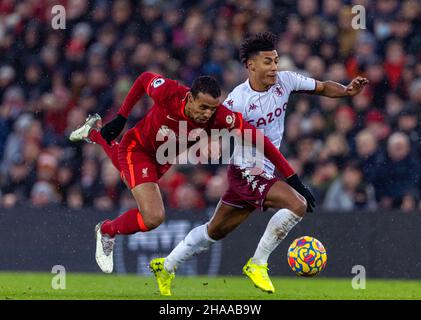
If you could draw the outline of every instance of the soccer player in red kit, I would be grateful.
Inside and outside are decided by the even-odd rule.
[[[175,81],[150,72],[144,72],[137,78],[120,108],[116,117],[99,130],[98,124],[101,119],[99,115],[90,116],[83,126],[72,132],[69,139],[74,142],[83,140],[101,145],[116,167],[121,173],[122,178],[130,189],[137,203],[137,207],[129,210],[113,220],[107,220],[96,225],[96,261],[103,272],[111,273],[113,269],[113,253],[114,239],[117,234],[127,235],[139,232],[146,232],[157,227],[164,221],[165,215],[164,205],[157,182],[164,173],[171,167],[171,163],[160,163],[156,156],[160,145],[164,144],[164,139],[157,139],[161,133],[170,130],[177,133],[174,141],[180,148],[182,136],[187,137],[190,132],[195,129],[202,129],[209,133],[211,129],[238,129],[242,135],[247,129],[252,131],[251,143],[256,144],[260,135],[264,143],[263,147],[264,155],[271,161],[285,178],[293,175],[294,171],[280,152],[261,132],[247,122],[243,122],[241,113],[231,111],[220,103],[221,92],[218,83],[213,78],[206,76],[199,77],[193,83],[191,88],[186,87]],[[154,100],[154,104],[143,119],[125,133],[120,143],[114,141],[123,130],[130,112],[135,104],[146,92]],[[187,132],[179,132],[179,125],[180,121],[186,121]],[[183,150],[176,150],[178,155]]]

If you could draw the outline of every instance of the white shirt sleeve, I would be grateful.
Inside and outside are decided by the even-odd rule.
[[[282,73],[291,89],[292,92],[306,92],[310,93],[315,92],[316,86],[316,80],[291,71],[284,71],[286,72],[282,72]]]

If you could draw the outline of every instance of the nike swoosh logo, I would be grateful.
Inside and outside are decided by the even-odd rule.
[[[167,114],[167,118],[173,121],[174,121],[178,122],[179,121],[173,118],[168,115]]]

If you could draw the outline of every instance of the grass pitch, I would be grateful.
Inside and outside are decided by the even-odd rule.
[[[158,293],[154,277],[143,277],[132,275],[111,275],[67,273],[65,282],[66,290],[54,290],[51,285],[55,274],[41,273],[10,273],[2,272],[0,276],[0,300],[9,299],[24,300],[31,299],[40,300],[62,299],[83,300],[107,300],[111,299],[126,300],[230,300],[238,299],[243,300],[326,300],[346,299],[357,300],[396,299],[421,299],[421,281],[399,280],[381,280],[367,279],[365,290],[353,290],[350,279],[312,278],[287,277],[283,278],[272,278],[276,291],[273,295],[262,292],[254,287],[249,279],[242,277],[227,276],[221,277],[187,277],[177,276],[174,281],[173,297],[162,297]]]

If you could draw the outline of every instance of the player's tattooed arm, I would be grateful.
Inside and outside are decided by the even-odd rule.
[[[337,98],[350,96],[354,96],[362,91],[365,86],[369,82],[367,78],[360,77],[356,77],[346,86],[343,85],[334,81],[316,81],[316,87],[315,94],[321,95],[333,98]]]

